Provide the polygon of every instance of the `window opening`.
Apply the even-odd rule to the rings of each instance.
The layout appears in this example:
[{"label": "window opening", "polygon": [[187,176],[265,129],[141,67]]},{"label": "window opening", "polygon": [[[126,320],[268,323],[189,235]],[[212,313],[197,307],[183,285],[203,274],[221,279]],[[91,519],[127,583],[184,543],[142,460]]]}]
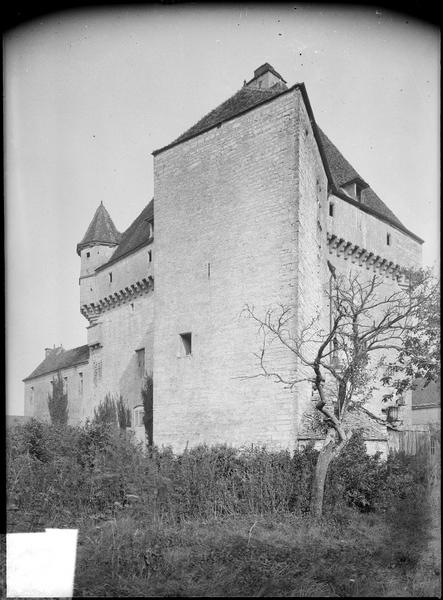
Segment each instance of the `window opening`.
[{"label": "window opening", "polygon": [[180,334],[180,336],[182,344],[182,348],[184,352],[184,355],[188,356],[192,354],[192,333],[189,332],[187,333]]},{"label": "window opening", "polygon": [[144,411],[143,406],[138,406],[133,409],[133,419],[134,427],[142,427],[144,426],[143,419],[144,415]]},{"label": "window opening", "polygon": [[391,245],[391,235],[388,233],[387,232],[386,241],[387,245]]},{"label": "window opening", "polygon": [[152,261],[152,252],[150,249],[148,252],[148,262],[151,263]]},{"label": "window opening", "polygon": [[143,347],[142,349],[136,350],[137,359],[137,363],[138,375],[141,377],[143,377],[145,373],[145,350]]},{"label": "window opening", "polygon": [[112,280],[112,273],[113,272],[109,273],[109,281],[111,284]]},{"label": "window opening", "polygon": [[334,203],[331,202],[329,205],[329,216],[332,217],[334,216]]},{"label": "window opening", "polygon": [[86,255],[88,259],[90,256],[90,252],[87,252]]},{"label": "window opening", "polygon": [[82,395],[83,393],[83,373],[79,372],[79,394]]}]

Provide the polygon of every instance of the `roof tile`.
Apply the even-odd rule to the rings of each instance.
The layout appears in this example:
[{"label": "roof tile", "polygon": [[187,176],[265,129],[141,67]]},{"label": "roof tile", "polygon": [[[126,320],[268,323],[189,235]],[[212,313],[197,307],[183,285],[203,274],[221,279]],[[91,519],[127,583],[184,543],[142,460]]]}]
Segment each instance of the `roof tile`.
[{"label": "roof tile", "polygon": [[48,355],[32,373],[22,381],[24,381],[35,378],[48,373],[55,372],[62,369],[71,367],[89,360],[89,348],[88,344],[68,350],[64,350],[63,348],[58,348],[50,351]]},{"label": "roof tile", "polygon": [[102,202],[97,209],[91,222],[82,240],[77,246],[77,253],[80,254],[81,249],[91,245],[102,244],[115,245],[119,243],[121,238],[121,235],[116,228],[108,212]]}]

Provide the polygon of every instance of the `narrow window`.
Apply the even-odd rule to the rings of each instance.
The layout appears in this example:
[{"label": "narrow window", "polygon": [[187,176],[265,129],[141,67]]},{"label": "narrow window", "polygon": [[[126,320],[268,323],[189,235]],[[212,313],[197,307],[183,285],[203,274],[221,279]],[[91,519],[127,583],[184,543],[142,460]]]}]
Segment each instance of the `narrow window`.
[{"label": "narrow window", "polygon": [[387,245],[391,245],[391,235],[388,233],[387,232],[386,241]]},{"label": "narrow window", "polygon": [[133,419],[134,427],[142,427],[144,426],[143,419],[144,415],[144,411],[143,406],[138,406],[134,408],[133,413]]},{"label": "narrow window", "polygon": [[207,274],[209,280],[211,273],[211,266],[209,262],[207,265]]},{"label": "narrow window", "polygon": [[330,202],[329,207],[329,216],[332,217],[334,216],[334,203]]},{"label": "narrow window", "polygon": [[34,400],[34,387],[31,387],[30,390],[30,399],[32,403]]},{"label": "narrow window", "polygon": [[180,334],[180,336],[182,344],[182,350],[184,355],[191,355],[192,353],[192,333],[182,333],[184,334]]},{"label": "narrow window", "polygon": [[90,258],[90,252],[87,252],[86,254],[87,258]]},{"label": "narrow window", "polygon": [[152,261],[152,252],[150,249],[148,252],[148,262],[151,263]]},{"label": "narrow window", "polygon": [[112,273],[113,272],[109,273],[109,281],[111,284],[112,280]]},{"label": "narrow window", "polygon": [[66,377],[64,377],[63,380],[63,392],[66,393],[67,391],[68,378]]},{"label": "narrow window", "polygon": [[142,349],[136,350],[137,360],[137,364],[138,376],[143,377],[145,373],[145,350],[143,347]]},{"label": "narrow window", "polygon": [[134,310],[134,303],[131,303],[131,308],[133,312]]},{"label": "narrow window", "polygon": [[83,373],[79,372],[79,395],[82,396],[83,394]]}]

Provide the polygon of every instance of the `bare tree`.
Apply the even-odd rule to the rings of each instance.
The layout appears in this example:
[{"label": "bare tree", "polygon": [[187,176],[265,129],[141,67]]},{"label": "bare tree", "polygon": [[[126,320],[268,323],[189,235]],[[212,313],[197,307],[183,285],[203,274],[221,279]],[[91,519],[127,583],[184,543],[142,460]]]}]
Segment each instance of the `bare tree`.
[{"label": "bare tree", "polygon": [[[317,393],[315,407],[321,416],[327,432],[316,466],[311,496],[311,513],[315,518],[322,515],[325,482],[330,462],[342,451],[348,440],[343,422],[347,412],[366,400],[371,380],[375,375],[375,359],[389,353],[391,365],[404,346],[404,340],[416,327],[418,318],[424,306],[431,304],[437,284],[422,272],[410,274],[407,286],[387,285],[382,276],[375,275],[364,281],[356,274],[338,277],[330,264],[331,275],[328,296],[330,312],[328,326],[321,326],[325,315],[318,314],[294,333],[295,312],[293,307],[285,305],[267,309],[263,316],[258,315],[253,306],[245,306],[246,315],[255,320],[262,335],[261,349],[256,355],[259,365],[259,373],[251,376],[269,378],[292,389],[299,383],[309,381]],[[295,356],[297,367],[294,376],[287,376],[273,366],[269,353],[270,346],[278,344],[284,347]]]}]

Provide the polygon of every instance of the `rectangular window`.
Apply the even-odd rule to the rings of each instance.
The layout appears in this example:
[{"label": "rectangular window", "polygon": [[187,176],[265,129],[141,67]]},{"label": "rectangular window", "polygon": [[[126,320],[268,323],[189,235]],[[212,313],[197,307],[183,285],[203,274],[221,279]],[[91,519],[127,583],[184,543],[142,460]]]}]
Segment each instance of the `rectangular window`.
[{"label": "rectangular window", "polygon": [[334,216],[334,203],[330,202],[329,207],[329,216],[332,217]]},{"label": "rectangular window", "polygon": [[79,372],[79,394],[80,396],[83,395],[83,373]]},{"label": "rectangular window", "polygon": [[148,262],[151,263],[152,261],[152,252],[150,249],[148,252]]},{"label": "rectangular window", "polygon": [[65,392],[66,394],[67,390],[68,378],[66,377],[64,377],[63,380],[63,392]]},{"label": "rectangular window", "polygon": [[387,232],[386,241],[387,245],[391,245],[391,235],[388,233]]},{"label": "rectangular window", "polygon": [[34,387],[31,387],[30,390],[30,399],[32,403],[34,400]]},{"label": "rectangular window", "polygon": [[192,354],[192,333],[189,332],[187,333],[180,334],[182,355],[188,356]]},{"label": "rectangular window", "polygon": [[113,272],[109,273],[109,281],[111,284],[112,280],[112,273]]},{"label": "rectangular window", "polygon": [[142,427],[144,426],[143,419],[144,415],[144,411],[143,406],[138,406],[134,408],[133,415],[133,426],[136,427]]},{"label": "rectangular window", "polygon": [[136,350],[137,358],[137,364],[138,376],[143,377],[145,373],[145,350],[144,348],[142,349]]}]

